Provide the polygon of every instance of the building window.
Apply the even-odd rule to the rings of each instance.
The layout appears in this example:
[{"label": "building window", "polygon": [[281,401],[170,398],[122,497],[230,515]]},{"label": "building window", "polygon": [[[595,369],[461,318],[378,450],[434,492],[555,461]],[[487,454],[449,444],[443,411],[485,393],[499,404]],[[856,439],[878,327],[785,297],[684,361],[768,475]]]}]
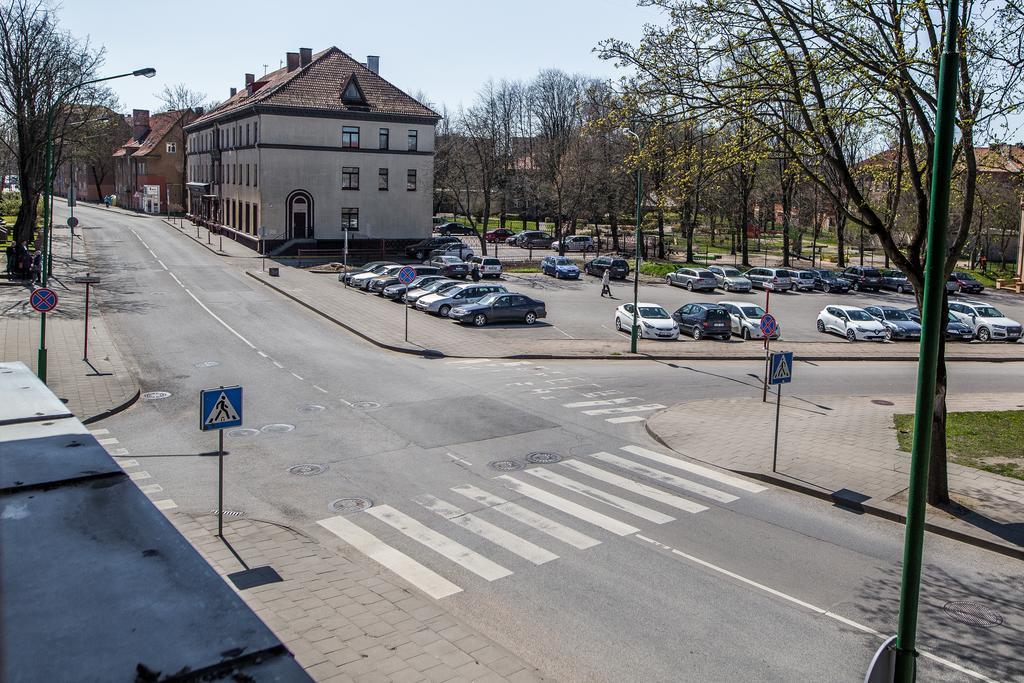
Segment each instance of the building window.
[{"label": "building window", "polygon": [[389,172],[387,168],[380,168],[378,172],[378,189],[382,191],[387,191],[389,188]]},{"label": "building window", "polygon": [[141,161],[137,163],[137,174],[142,175],[146,175],[146,163]]},{"label": "building window", "polygon": [[418,132],[415,130],[408,130],[408,151],[417,151],[418,147]]},{"label": "building window", "polygon": [[174,142],[169,142],[167,143],[166,144],[166,151],[169,155],[170,154],[176,153],[176,143]]},{"label": "building window", "polygon": [[389,150],[389,128],[379,128],[379,149],[384,150]]},{"label": "building window", "polygon": [[254,122],[253,125],[253,142],[254,144],[258,143],[258,122]]},{"label": "building window", "polygon": [[245,223],[245,229],[244,227],[246,233],[250,233],[250,203],[246,201],[245,206],[245,211],[244,215]]},{"label": "building window", "polygon": [[236,132],[235,128],[231,128],[231,147],[235,147],[236,145]]},{"label": "building window", "polygon": [[253,167],[253,185],[254,187],[258,186],[258,164],[254,164]]},{"label": "building window", "polygon": [[359,190],[359,167],[342,167],[342,190]]},{"label": "building window", "polygon": [[359,208],[342,208],[342,229],[348,231],[355,231],[359,229]]},{"label": "building window", "polygon": [[245,129],[246,132],[245,137],[245,144],[248,146],[250,143],[250,124],[247,123]]},{"label": "building window", "polygon": [[342,148],[359,148],[359,127],[352,127],[344,126],[342,132]]},{"label": "building window", "polygon": [[250,185],[250,165],[246,163],[245,168],[245,185],[248,186]]},{"label": "building window", "polygon": [[415,169],[411,169],[407,171],[407,191],[415,191],[417,184],[417,173]]},{"label": "building window", "polygon": [[259,203],[254,203],[252,207],[253,215],[253,234],[258,233],[258,209]]}]

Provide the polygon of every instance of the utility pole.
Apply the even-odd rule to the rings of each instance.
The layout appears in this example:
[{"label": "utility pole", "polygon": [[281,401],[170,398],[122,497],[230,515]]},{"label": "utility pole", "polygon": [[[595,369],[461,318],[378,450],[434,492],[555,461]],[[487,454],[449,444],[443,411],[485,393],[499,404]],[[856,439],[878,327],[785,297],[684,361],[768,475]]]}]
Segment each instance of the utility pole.
[{"label": "utility pole", "polygon": [[[636,173],[636,217],[635,242],[634,294],[630,352],[637,353],[638,335],[638,284],[641,256],[641,249],[642,195],[643,191],[642,174],[639,162]],[[638,146],[638,157],[642,155],[643,147],[642,141],[639,135],[628,128],[625,132],[635,138]]]}]

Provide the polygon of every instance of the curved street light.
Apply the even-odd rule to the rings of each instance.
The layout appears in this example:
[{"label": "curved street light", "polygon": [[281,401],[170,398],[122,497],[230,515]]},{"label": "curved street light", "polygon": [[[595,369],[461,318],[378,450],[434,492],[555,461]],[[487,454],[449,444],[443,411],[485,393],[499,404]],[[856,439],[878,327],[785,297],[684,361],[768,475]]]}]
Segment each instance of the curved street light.
[{"label": "curved street light", "polygon": [[[642,176],[639,160],[636,172],[636,217],[635,242],[634,294],[630,352],[637,353],[638,335],[638,281],[640,266],[641,251],[640,246],[641,237],[642,203]],[[638,148],[638,157],[643,154],[643,143],[641,137],[629,128],[625,128],[622,132],[636,139]]]}]

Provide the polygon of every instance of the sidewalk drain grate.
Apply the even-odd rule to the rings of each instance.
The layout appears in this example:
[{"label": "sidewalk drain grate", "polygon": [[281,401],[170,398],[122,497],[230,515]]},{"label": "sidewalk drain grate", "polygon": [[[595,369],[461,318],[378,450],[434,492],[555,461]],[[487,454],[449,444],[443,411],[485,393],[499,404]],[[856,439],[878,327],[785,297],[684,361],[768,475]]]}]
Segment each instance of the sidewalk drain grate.
[{"label": "sidewalk drain grate", "polygon": [[313,476],[321,474],[327,470],[327,466],[320,464],[301,464],[288,468],[288,472],[295,475],[306,476]]},{"label": "sidewalk drain grate", "polygon": [[494,461],[489,463],[489,466],[493,469],[500,471],[516,471],[523,468],[523,464],[513,460],[503,460],[499,461]]},{"label": "sidewalk drain grate", "polygon": [[533,464],[552,464],[560,462],[563,458],[559,454],[547,452],[533,452],[526,455],[526,460]]},{"label": "sidewalk drain grate", "polygon": [[293,431],[295,429],[294,425],[282,423],[276,423],[263,426],[260,430],[264,433],[284,433]]},{"label": "sidewalk drain grate", "polygon": [[168,398],[171,396],[171,392],[162,391],[149,391],[141,394],[141,398],[144,400],[159,400]]},{"label": "sidewalk drain grate", "polygon": [[873,399],[871,402],[874,404],[884,406],[891,406],[895,405],[894,402],[886,400],[880,399]]},{"label": "sidewalk drain grate", "polygon": [[325,410],[325,406],[314,404],[307,404],[300,407],[298,411],[305,413],[311,413],[320,412]]},{"label": "sidewalk drain grate", "polygon": [[996,612],[978,603],[970,601],[950,601],[943,606],[943,610],[955,620],[973,626],[987,628],[997,627],[1003,623],[1003,617]]},{"label": "sidewalk drain grate", "polygon": [[[223,513],[225,517],[237,517],[245,515],[244,511],[225,509]],[[208,513],[211,515],[217,515],[219,511],[218,509],[213,509]]]},{"label": "sidewalk drain grate", "polygon": [[207,361],[203,361],[195,363],[193,367],[202,368],[208,368],[218,366],[220,362],[209,360]]},{"label": "sidewalk drain grate", "polygon": [[372,502],[368,499],[355,497],[356,498],[344,498],[335,500],[328,505],[328,509],[332,512],[339,513],[345,513],[362,511],[367,509],[372,506]]},{"label": "sidewalk drain grate", "polygon": [[351,404],[352,409],[368,411],[378,409],[382,407],[380,403],[375,402],[371,401],[359,401]]},{"label": "sidewalk drain grate", "polygon": [[232,437],[244,437],[255,436],[260,434],[260,430],[256,429],[248,428],[238,428],[227,431],[227,436]]}]

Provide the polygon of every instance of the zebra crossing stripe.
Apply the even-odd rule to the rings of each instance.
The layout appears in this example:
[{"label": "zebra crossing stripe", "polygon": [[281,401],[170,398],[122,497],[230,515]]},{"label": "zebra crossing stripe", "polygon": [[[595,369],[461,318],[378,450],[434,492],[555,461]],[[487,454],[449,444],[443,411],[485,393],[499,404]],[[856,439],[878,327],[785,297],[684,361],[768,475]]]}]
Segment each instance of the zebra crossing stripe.
[{"label": "zebra crossing stripe", "polygon": [[661,404],[645,404],[647,405],[617,407],[589,410],[581,411],[586,415],[595,416],[651,411],[666,408]]},{"label": "zebra crossing stripe", "polygon": [[387,545],[355,524],[340,516],[320,520],[316,523],[324,528],[434,599],[439,599],[462,591],[461,588],[403,553]]},{"label": "zebra crossing stripe", "polygon": [[620,449],[631,453],[672,467],[684,471],[736,488],[750,492],[757,493],[765,491],[766,487],[753,483],[741,478],[730,475],[677,458],[637,446],[627,446]]},{"label": "zebra crossing stripe", "polygon": [[588,456],[601,461],[641,475],[662,483],[681,489],[724,503],[730,503],[736,501],[739,497],[715,489],[662,471],[606,452],[597,452]]},{"label": "zebra crossing stripe", "polygon": [[607,406],[624,404],[634,400],[639,400],[639,397],[623,397],[619,398],[576,402],[564,404],[562,407],[569,408],[580,408],[600,406]]},{"label": "zebra crossing stripe", "polygon": [[617,535],[623,536],[639,532],[639,529],[623,522],[533,486],[507,475],[502,475],[495,478],[502,481],[507,487],[516,492],[608,531]]},{"label": "zebra crossing stripe", "polygon": [[606,471],[584,462],[577,460],[562,460],[558,465],[571,469],[579,473],[590,477],[619,487],[677,509],[691,513],[697,513],[707,510],[706,506],[641,483],[633,481],[619,475]]},{"label": "zebra crossing stripe", "polygon": [[553,484],[575,492],[586,497],[593,499],[657,524],[663,524],[674,520],[675,518],[647,507],[576,481],[546,469],[540,468],[525,469],[527,473]]},{"label": "zebra crossing stripe", "polygon": [[608,418],[607,417],[605,421],[613,424],[617,424],[635,422],[643,422],[646,418],[641,416],[635,415],[631,416],[627,416]]},{"label": "zebra crossing stripe", "polygon": [[488,492],[471,485],[454,486],[451,490],[507,516],[518,522],[531,527],[577,549],[586,549],[600,544],[600,541],[561,524]]},{"label": "zebra crossing stripe", "polygon": [[457,525],[468,530],[522,558],[539,565],[558,558],[558,556],[533,543],[463,510],[455,505],[429,495],[422,495],[412,499],[417,503]]},{"label": "zebra crossing stripe", "polygon": [[485,579],[491,581],[511,575],[513,572],[420,523],[420,522],[388,505],[382,505],[369,508],[365,512],[376,518],[446,558]]}]

